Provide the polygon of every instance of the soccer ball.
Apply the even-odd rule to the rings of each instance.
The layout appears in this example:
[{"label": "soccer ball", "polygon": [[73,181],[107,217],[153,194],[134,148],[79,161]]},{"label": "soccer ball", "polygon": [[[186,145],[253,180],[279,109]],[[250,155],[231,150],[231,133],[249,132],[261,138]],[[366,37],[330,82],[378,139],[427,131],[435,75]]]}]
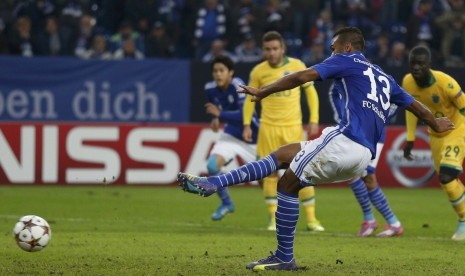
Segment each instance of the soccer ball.
[{"label": "soccer ball", "polygon": [[51,237],[51,229],[47,221],[39,216],[32,215],[28,215],[20,218],[13,228],[13,234],[17,244],[20,248],[26,251],[31,252],[35,252],[40,251],[47,246],[50,241]]}]

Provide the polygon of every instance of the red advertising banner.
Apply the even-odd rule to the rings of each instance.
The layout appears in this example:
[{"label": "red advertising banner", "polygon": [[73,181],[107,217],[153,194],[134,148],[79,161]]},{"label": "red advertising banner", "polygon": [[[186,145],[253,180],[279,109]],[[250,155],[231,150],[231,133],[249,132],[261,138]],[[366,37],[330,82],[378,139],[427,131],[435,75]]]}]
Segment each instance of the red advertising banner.
[{"label": "red advertising banner", "polygon": [[[0,128],[0,184],[57,184],[61,185],[84,184],[143,185],[174,185],[177,173],[181,171],[199,175],[206,173],[206,162],[211,148],[219,134],[211,131],[207,125],[176,124],[162,125],[120,124],[85,124],[79,123],[39,124],[1,123]],[[439,187],[432,165],[431,154],[428,145],[428,136],[423,130],[418,133],[414,151],[415,161],[404,160],[402,149],[405,139],[405,129],[401,127],[388,127],[386,142],[377,167],[377,177],[382,187]],[[241,164],[240,160],[234,160],[227,168],[234,168]]]}]

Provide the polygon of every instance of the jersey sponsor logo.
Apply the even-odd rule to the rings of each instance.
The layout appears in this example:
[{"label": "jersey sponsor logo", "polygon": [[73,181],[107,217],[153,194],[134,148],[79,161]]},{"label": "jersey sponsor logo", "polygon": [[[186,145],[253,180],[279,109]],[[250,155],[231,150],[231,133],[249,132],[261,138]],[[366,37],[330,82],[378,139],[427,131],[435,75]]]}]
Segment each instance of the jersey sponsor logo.
[{"label": "jersey sponsor logo", "polygon": [[426,184],[433,176],[435,172],[431,151],[428,147],[429,143],[429,138],[427,134],[423,132],[417,131],[416,134],[416,140],[415,145],[417,149],[412,150],[412,154],[415,159],[411,161],[404,158],[403,153],[402,144],[406,141],[407,133],[405,132],[398,135],[393,142],[391,147],[387,152],[387,161],[396,180],[400,182],[403,186],[410,187],[420,187]]},{"label": "jersey sponsor logo", "polygon": [[[212,147],[222,132],[214,132],[206,125],[171,125],[105,124],[60,123],[54,124],[35,124],[1,123],[0,128],[0,186],[6,184],[64,184],[169,185],[174,184],[178,171],[184,171],[197,175],[207,175],[206,162]],[[228,171],[245,163],[239,158],[235,158],[223,170]],[[246,184],[258,185],[257,181]]]}]

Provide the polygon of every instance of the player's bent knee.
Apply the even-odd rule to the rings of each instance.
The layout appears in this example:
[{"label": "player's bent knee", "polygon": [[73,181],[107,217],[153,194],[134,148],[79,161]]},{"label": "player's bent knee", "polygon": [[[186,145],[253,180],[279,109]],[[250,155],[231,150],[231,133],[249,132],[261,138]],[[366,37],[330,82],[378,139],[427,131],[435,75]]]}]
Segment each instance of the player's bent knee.
[{"label": "player's bent knee", "polygon": [[376,176],[373,174],[369,174],[364,177],[363,176],[363,181],[364,181],[369,191],[376,189],[378,185],[377,183]]},{"label": "player's bent knee", "polygon": [[461,172],[457,170],[452,168],[446,167],[440,167],[439,176],[440,183],[443,185],[448,183],[452,181],[457,178],[460,173]]},{"label": "player's bent knee", "polygon": [[209,175],[216,175],[220,170],[219,165],[218,167],[217,157],[214,155],[210,155],[207,162],[207,168]]},{"label": "player's bent knee", "polygon": [[291,169],[287,169],[282,177],[279,179],[278,184],[278,191],[286,193],[294,194],[298,194],[298,193],[302,187],[298,178]]}]

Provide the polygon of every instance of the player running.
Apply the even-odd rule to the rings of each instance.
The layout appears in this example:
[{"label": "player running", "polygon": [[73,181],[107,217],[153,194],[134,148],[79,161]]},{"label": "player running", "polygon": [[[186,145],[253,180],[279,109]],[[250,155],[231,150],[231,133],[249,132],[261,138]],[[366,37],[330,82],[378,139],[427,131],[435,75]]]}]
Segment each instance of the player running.
[{"label": "player running", "polygon": [[[246,142],[242,140],[243,123],[242,118],[242,110],[245,98],[245,94],[238,94],[237,89],[245,83],[239,78],[234,77],[234,63],[228,56],[218,56],[211,62],[211,66],[213,81],[206,83],[205,90],[208,102],[205,104],[206,112],[213,116],[211,122],[211,129],[216,132],[219,130],[221,120],[225,123],[224,129],[211,151],[207,163],[207,169],[210,176],[221,174],[221,169],[238,155],[245,162],[250,162],[255,160],[256,144],[258,125],[258,118],[256,114],[253,114],[251,120],[251,128],[252,132],[251,143]],[[220,205],[211,216],[211,219],[215,221],[221,220],[226,214],[234,212],[235,208],[228,191],[227,186],[218,190],[217,193],[221,201]]]},{"label": "player running", "polygon": [[[452,237],[453,240],[465,240],[465,187],[458,177],[463,171],[462,165],[465,155],[465,96],[457,81],[450,76],[442,72],[431,69],[431,55],[429,49],[424,46],[417,46],[411,50],[409,57],[409,64],[411,72],[404,77],[402,85],[413,97],[430,108],[433,113],[436,117],[447,117],[457,126],[454,130],[444,133],[440,133],[432,127],[428,129],[430,137],[430,145],[434,162],[435,169],[439,176],[439,181],[458,217],[458,222],[456,230]],[[404,157],[410,160],[414,159],[410,151],[413,149],[415,138],[415,132],[418,119],[411,112],[406,112],[407,138],[407,143],[404,149]]]}]

